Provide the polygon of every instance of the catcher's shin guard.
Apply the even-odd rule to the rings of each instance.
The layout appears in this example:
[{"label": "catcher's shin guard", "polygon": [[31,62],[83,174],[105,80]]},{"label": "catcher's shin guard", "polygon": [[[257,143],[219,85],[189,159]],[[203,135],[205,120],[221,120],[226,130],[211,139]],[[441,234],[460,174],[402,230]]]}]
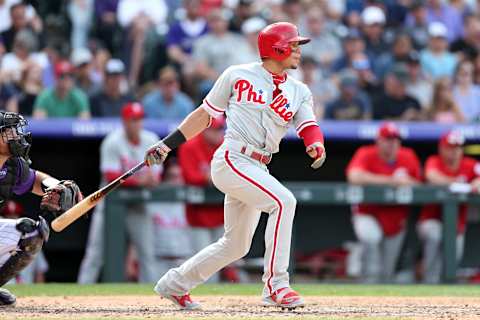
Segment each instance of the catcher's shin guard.
[{"label": "catcher's shin guard", "polygon": [[2,288],[0,288],[0,308],[2,307],[6,307],[15,305],[16,299],[17,298],[6,289]]},{"label": "catcher's shin guard", "polygon": [[[35,256],[42,248],[44,241],[48,241],[49,229],[47,222],[40,216],[38,222],[28,218],[24,218],[18,219],[16,227],[23,235],[19,242],[17,251],[11,253],[11,257],[6,261],[0,269],[0,286],[2,286],[15,276],[29,264],[31,263]],[[33,236],[29,234],[34,233]]]}]

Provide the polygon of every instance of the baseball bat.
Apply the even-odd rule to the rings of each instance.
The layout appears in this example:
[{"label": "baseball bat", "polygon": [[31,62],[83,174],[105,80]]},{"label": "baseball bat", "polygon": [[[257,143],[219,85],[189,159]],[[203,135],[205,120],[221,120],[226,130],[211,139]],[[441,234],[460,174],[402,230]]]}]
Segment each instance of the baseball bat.
[{"label": "baseball bat", "polygon": [[102,188],[91,194],[78,203],[58,217],[52,221],[51,226],[54,231],[60,232],[99,203],[100,199],[101,200],[112,191],[118,187],[128,178],[143,168],[147,164],[144,162],[138,164],[134,167],[126,172],[122,175]]}]

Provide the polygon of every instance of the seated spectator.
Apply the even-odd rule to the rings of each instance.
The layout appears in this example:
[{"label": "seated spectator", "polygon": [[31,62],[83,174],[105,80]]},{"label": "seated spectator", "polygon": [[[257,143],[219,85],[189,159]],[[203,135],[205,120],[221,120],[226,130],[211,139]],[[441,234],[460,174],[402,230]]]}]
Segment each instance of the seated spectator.
[{"label": "seated spectator", "polygon": [[15,38],[18,32],[23,31],[29,31],[35,38],[36,42],[41,42],[41,34],[43,27],[41,19],[37,17],[32,7],[27,5],[20,1],[16,1],[18,2],[10,6],[10,16],[11,26],[6,30],[0,33],[0,37],[5,48],[8,52],[12,51]]},{"label": "seated spectator", "polygon": [[465,18],[463,22],[464,26],[464,32],[463,37],[459,38],[450,45],[450,51],[457,54],[459,61],[466,59],[473,59],[479,54],[480,50],[480,21],[478,17],[474,15],[470,15]]},{"label": "seated spectator", "polygon": [[422,68],[426,75],[427,75],[433,79],[437,79],[444,76],[453,76],[457,60],[454,54],[448,52],[447,29],[444,25],[438,22],[431,23],[428,30],[429,34],[429,46],[421,52],[420,59]]},{"label": "seated spectator", "polygon": [[18,96],[18,111],[13,111],[29,117],[33,115],[33,110],[36,98],[40,93],[43,89],[42,70],[37,64],[31,64],[23,70],[21,79],[18,86],[17,90],[19,91]]},{"label": "seated spectator", "polygon": [[377,78],[382,79],[384,78],[386,72],[391,69],[396,63],[407,62],[409,54],[413,49],[411,39],[409,35],[404,33],[398,33],[393,43],[391,52],[386,52],[379,56],[375,63],[374,70]]},{"label": "seated spectator", "polygon": [[329,70],[333,62],[340,58],[342,54],[342,47],[339,40],[327,27],[324,15],[322,10],[318,8],[313,8],[306,13],[307,27],[305,36],[310,38],[311,42],[302,51],[303,56],[314,56],[317,60],[322,68]]},{"label": "seated spectator", "polygon": [[145,108],[146,117],[149,118],[180,120],[187,116],[194,108],[194,105],[192,101],[187,95],[180,91],[180,86],[177,71],[172,67],[168,66],[160,70],[157,84],[158,88],[148,94],[144,97],[142,102]]},{"label": "seated spectator", "polygon": [[128,77],[129,83],[133,89],[137,86],[145,52],[144,48],[148,40],[155,42],[156,30],[166,29],[166,20],[168,13],[168,7],[164,0],[120,0],[117,9],[117,18],[120,26],[126,30],[126,38],[128,38],[126,45],[129,57],[127,58],[129,70]]},{"label": "seated spectator", "polygon": [[[365,56],[365,43],[359,31],[355,29],[350,29],[346,35],[343,40],[343,55],[333,63],[333,71],[338,72],[345,68],[349,68],[353,67],[352,62],[354,58],[361,54]],[[370,62],[368,61],[368,62],[370,66]]]},{"label": "seated spectator", "polygon": [[455,101],[452,94],[452,88],[450,79],[446,77],[437,80],[434,85],[434,90],[432,100],[430,106],[427,111],[427,119],[431,121],[442,123],[451,123],[464,122],[465,118],[462,112]]},{"label": "seated spectator", "polygon": [[358,77],[352,70],[345,70],[340,75],[340,95],[336,100],[327,105],[325,113],[325,119],[346,120],[366,120],[371,118],[371,106],[369,97],[358,88]]},{"label": "seated spectator", "polygon": [[406,90],[407,94],[418,100],[422,108],[422,110],[426,110],[430,105],[432,97],[433,87],[432,82],[426,77],[422,71],[420,64],[420,59],[419,54],[415,51],[411,51],[408,55],[406,62],[406,64],[408,71],[408,81],[406,86]]},{"label": "seated spectator", "polygon": [[391,119],[407,121],[416,120],[420,120],[421,116],[421,107],[418,101],[414,98],[408,95],[406,91],[406,86],[408,82],[408,72],[406,66],[403,64],[396,64],[387,74],[385,78],[383,91],[373,99],[373,119]]},{"label": "seated spectator", "polygon": [[[11,10],[12,6],[18,4],[27,2],[20,0],[2,0],[0,3],[0,32],[3,32],[7,30],[12,27]],[[35,25],[34,29],[41,30],[42,26],[42,21],[38,15],[36,14],[35,9],[30,5],[26,5],[26,19],[30,25]],[[18,16],[22,17],[22,15],[17,15],[16,13],[17,18]]]},{"label": "seated spectator", "polygon": [[362,12],[361,17],[362,25],[362,29],[364,36],[366,47],[366,52],[370,59],[375,60],[385,53],[389,50],[389,44],[385,41],[384,37],[385,33],[384,27],[386,20],[385,13],[379,7],[375,6],[367,6]]},{"label": "seated spectator", "polygon": [[[358,240],[362,246],[362,280],[368,283],[393,282],[397,262],[404,240],[406,223],[410,208],[404,205],[375,205],[363,203],[352,207],[352,214],[353,228]],[[415,153],[412,149],[401,146],[401,136],[399,130],[394,123],[384,123],[380,128],[377,135],[376,144],[360,147],[355,153],[346,170],[348,182],[357,185],[388,185],[397,187],[404,186],[411,186],[420,182],[421,176],[420,162]]]},{"label": "seated spectator", "polygon": [[92,71],[92,61],[93,57],[90,51],[86,48],[77,48],[73,50],[70,61],[72,62],[74,69],[75,81],[75,85],[90,97],[99,90],[100,84],[95,82],[94,75]]},{"label": "seated spectator", "polygon": [[[480,182],[480,168],[479,164],[475,159],[464,156],[463,152],[464,138],[460,132],[451,131],[443,135],[438,144],[438,154],[429,157],[425,164],[425,177],[427,182],[434,185],[443,186],[451,186],[456,183],[469,184],[473,190],[479,190]],[[439,283],[442,272],[443,256],[442,240],[443,230],[441,208],[439,204],[430,204],[423,207],[418,222],[417,229],[419,236],[423,243],[423,282],[428,283]],[[467,206],[463,204],[458,206],[458,215],[456,243],[456,263],[459,263],[463,255],[464,243],[467,219]]]},{"label": "seated spectator", "polygon": [[462,19],[462,15],[457,9],[447,2],[442,0],[429,0],[427,4],[427,20],[429,24],[436,22],[442,23],[446,27],[447,31],[447,35],[446,37],[449,43],[453,42],[462,35],[463,31]]},{"label": "seated spectator", "polygon": [[30,31],[26,30],[22,30],[16,34],[13,46],[13,51],[4,55],[1,61],[0,70],[4,80],[6,81],[18,83],[20,81],[21,75],[24,69],[27,68],[30,63],[35,63],[41,67],[42,69],[46,67],[48,63],[47,56],[40,52],[36,52],[38,44],[37,41]]},{"label": "seated spectator", "polygon": [[467,122],[476,122],[480,121],[480,86],[473,83],[474,67],[471,61],[466,60],[459,63],[456,69],[454,80],[453,93],[453,99]]},{"label": "seated spectator", "polygon": [[123,62],[117,59],[110,59],[105,66],[105,76],[103,88],[96,94],[90,98],[91,112],[93,117],[120,117],[122,107],[128,103],[134,101],[134,97],[124,89],[126,87],[125,70]]},{"label": "seated spectator", "polygon": [[252,17],[244,22],[241,29],[243,35],[244,35],[248,45],[247,50],[243,54],[245,55],[244,60],[247,62],[252,62],[256,61],[260,62],[260,57],[258,49],[258,35],[261,30],[266,26],[266,22],[262,18],[256,17]]},{"label": "seated spectator", "polygon": [[55,67],[55,73],[57,80],[55,86],[51,88],[44,89],[36,99],[34,107],[33,118],[42,119],[54,117],[75,117],[83,119],[87,119],[90,118],[90,109],[88,99],[84,92],[74,86],[73,81],[73,66],[67,61],[60,61]]},{"label": "seated spectator", "polygon": [[428,28],[427,9],[424,0],[413,0],[409,8],[409,13],[405,20],[405,30],[412,38],[415,49],[420,50],[424,48],[428,45]]}]

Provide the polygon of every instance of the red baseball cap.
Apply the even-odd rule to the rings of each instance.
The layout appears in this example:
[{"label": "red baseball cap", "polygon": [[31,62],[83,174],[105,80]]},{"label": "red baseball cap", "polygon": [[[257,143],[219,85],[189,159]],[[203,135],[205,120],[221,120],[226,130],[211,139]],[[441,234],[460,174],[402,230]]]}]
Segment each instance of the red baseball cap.
[{"label": "red baseball cap", "polygon": [[66,60],[65,60],[57,62],[54,67],[54,71],[56,78],[60,77],[60,76],[65,74],[69,74],[73,73],[74,68],[72,64],[68,61]]},{"label": "red baseball cap", "polygon": [[441,136],[439,141],[439,145],[444,146],[463,146],[465,142],[465,138],[463,134],[462,133],[458,131],[453,130],[446,133]]},{"label": "red baseball cap", "polygon": [[129,119],[139,119],[144,117],[145,115],[143,106],[140,103],[136,102],[126,103],[122,108],[121,113],[122,119],[126,120]]},{"label": "red baseball cap", "polygon": [[401,134],[399,129],[395,123],[391,122],[384,122],[380,127],[378,131],[377,137],[388,138],[396,138],[401,139]]}]

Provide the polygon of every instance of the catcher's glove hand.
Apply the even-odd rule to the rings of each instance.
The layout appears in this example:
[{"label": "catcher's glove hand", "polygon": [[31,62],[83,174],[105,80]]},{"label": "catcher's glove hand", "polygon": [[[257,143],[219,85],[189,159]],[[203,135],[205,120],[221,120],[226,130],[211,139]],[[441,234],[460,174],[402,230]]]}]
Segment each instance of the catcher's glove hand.
[{"label": "catcher's glove hand", "polygon": [[314,159],[314,160],[311,165],[312,169],[317,169],[321,167],[325,161],[326,157],[326,153],[324,145],[320,142],[315,142],[307,147],[306,150],[307,154]]},{"label": "catcher's glove hand", "polygon": [[162,139],[155,144],[150,147],[147,151],[145,155],[145,161],[147,165],[147,166],[158,165],[163,163],[171,150],[163,141]]},{"label": "catcher's glove hand", "polygon": [[72,180],[62,180],[57,184],[47,189],[44,194],[41,201],[40,208],[51,212],[55,214],[60,214],[66,211],[84,198],[77,184]]}]

